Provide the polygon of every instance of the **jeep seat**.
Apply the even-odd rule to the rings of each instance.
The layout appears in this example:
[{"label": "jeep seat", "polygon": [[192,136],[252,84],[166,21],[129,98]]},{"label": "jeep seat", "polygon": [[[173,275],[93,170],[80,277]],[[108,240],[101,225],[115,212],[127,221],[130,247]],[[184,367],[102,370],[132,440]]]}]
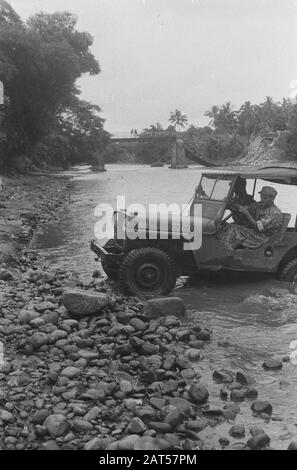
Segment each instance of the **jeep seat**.
[{"label": "jeep seat", "polygon": [[269,245],[275,245],[280,244],[285,234],[291,218],[291,214],[287,213],[282,213],[283,219],[283,224],[280,230],[277,234],[270,237],[269,241]]}]

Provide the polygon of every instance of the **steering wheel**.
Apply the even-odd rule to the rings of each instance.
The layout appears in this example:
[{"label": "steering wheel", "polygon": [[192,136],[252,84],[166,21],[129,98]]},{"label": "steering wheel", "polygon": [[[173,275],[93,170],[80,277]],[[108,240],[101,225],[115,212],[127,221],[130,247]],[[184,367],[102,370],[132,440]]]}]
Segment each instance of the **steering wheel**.
[{"label": "steering wheel", "polygon": [[232,213],[228,214],[223,220],[222,218],[221,224],[225,224],[227,221],[228,220],[232,217]]}]

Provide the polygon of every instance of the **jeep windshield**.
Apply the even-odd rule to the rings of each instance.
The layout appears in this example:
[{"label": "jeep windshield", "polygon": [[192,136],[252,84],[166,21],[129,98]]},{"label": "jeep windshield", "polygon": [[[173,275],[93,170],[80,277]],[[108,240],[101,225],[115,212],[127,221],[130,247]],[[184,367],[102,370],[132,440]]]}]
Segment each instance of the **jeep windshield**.
[{"label": "jeep windshield", "polygon": [[230,191],[230,188],[234,178],[230,177],[229,178],[223,177],[216,177],[202,176],[201,180],[196,193],[196,198],[201,199],[213,200],[218,201],[226,201]]}]

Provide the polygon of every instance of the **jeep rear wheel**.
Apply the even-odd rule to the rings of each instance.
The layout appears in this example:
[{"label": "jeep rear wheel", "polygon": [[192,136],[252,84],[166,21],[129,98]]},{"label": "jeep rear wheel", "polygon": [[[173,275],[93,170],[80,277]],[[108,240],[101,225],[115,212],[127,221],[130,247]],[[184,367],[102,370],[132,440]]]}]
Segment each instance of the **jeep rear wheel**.
[{"label": "jeep rear wheel", "polygon": [[152,295],[165,294],[174,288],[177,277],[177,270],[174,262],[164,251],[150,247],[146,248],[134,250],[126,256],[121,265],[119,272],[119,282],[122,289],[136,295],[143,295],[148,294]]},{"label": "jeep rear wheel", "polygon": [[284,281],[289,282],[297,281],[297,258],[293,259],[283,266],[283,267],[280,272],[280,280]]}]

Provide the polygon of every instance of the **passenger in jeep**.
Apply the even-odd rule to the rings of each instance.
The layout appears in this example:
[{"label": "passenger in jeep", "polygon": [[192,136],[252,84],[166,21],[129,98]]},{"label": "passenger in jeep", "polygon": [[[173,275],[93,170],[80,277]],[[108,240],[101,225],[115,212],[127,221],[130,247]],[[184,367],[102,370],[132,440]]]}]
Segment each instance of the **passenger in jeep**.
[{"label": "passenger in jeep", "polygon": [[226,224],[218,235],[220,240],[229,248],[233,249],[244,248],[256,249],[263,245],[270,237],[278,233],[282,227],[283,223],[283,216],[279,208],[273,203],[278,192],[272,187],[266,186],[260,191],[261,201],[253,203],[247,208],[240,205],[237,208],[238,212],[245,217],[245,225],[231,224]]},{"label": "passenger in jeep", "polygon": [[244,178],[238,177],[234,186],[234,195],[230,203],[228,208],[231,212],[234,223],[240,225],[246,225],[247,221],[245,215],[240,212],[239,209],[240,206],[247,207],[256,202],[255,201],[252,196],[247,193],[246,188],[246,181]]}]

